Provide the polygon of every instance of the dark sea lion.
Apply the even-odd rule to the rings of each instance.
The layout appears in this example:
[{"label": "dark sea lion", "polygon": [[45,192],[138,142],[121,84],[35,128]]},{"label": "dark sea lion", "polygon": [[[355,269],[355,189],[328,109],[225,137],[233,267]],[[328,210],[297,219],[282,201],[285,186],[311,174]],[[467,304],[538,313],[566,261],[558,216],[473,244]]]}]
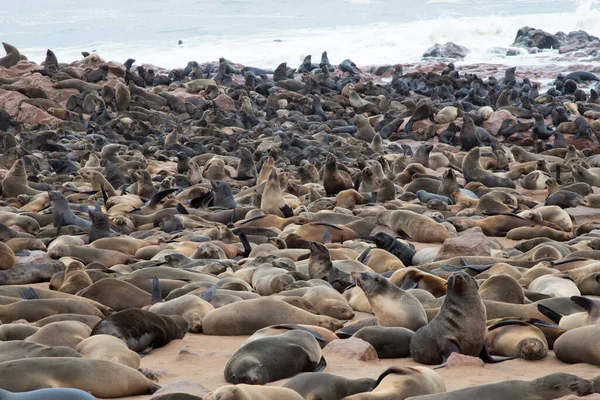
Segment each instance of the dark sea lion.
[{"label": "dark sea lion", "polygon": [[469,151],[463,160],[462,169],[466,182],[478,181],[488,187],[503,187],[514,188],[516,187],[514,183],[511,179],[493,174],[482,168],[480,161],[480,147],[475,147]]},{"label": "dark sea lion", "polygon": [[478,291],[476,281],[465,272],[455,272],[448,278],[447,291],[443,305],[435,318],[427,325],[417,331],[410,345],[411,355],[415,361],[426,364],[441,364],[445,358],[449,357],[451,353],[455,352],[476,357],[480,354],[485,342],[486,318],[486,311]]},{"label": "dark sea lion", "polygon": [[333,196],[344,190],[351,189],[353,185],[351,177],[344,171],[338,170],[336,158],[331,154],[327,156],[323,177],[324,187],[328,196]]},{"label": "dark sea lion", "polygon": [[377,352],[378,358],[382,359],[389,358],[401,358],[410,356],[410,343],[414,335],[413,331],[407,328],[393,327],[372,326],[370,327],[363,327],[352,336],[361,339],[367,342],[373,346]]},{"label": "dark sea lion", "polygon": [[279,335],[259,338],[245,343],[234,353],[228,361],[224,373],[226,381],[235,384],[241,383],[262,385],[277,380],[294,376],[301,372],[319,370],[319,364],[321,360],[321,349],[315,337],[311,333],[301,330],[292,330]]},{"label": "dark sea lion", "polygon": [[139,309],[128,309],[111,315],[97,324],[92,331],[90,335],[105,334],[114,336],[125,342],[130,349],[139,353],[148,352],[154,348],[158,348],[164,346],[173,340],[183,338],[188,330],[188,322],[180,316],[163,316]]},{"label": "dark sea lion", "polygon": [[21,55],[17,48],[3,41],[2,44],[7,55],[1,58],[0,59],[0,66],[8,69],[12,67],[18,63],[21,59]]}]

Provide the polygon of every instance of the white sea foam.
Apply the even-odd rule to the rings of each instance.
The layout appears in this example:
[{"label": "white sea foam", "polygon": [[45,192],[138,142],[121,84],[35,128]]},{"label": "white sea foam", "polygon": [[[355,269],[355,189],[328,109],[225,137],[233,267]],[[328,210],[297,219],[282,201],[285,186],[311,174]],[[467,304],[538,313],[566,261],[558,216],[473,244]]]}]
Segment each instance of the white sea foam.
[{"label": "white sea foam", "polygon": [[[159,40],[140,41],[135,37],[122,38],[122,42],[95,42],[71,47],[53,48],[59,59],[64,61],[78,59],[82,50],[97,50],[105,59],[123,61],[131,57],[136,59],[138,63],[150,63],[169,68],[185,66],[188,61],[213,61],[221,57],[246,64],[267,68],[275,68],[281,61],[287,61],[290,66],[297,66],[306,54],[311,54],[314,62],[318,62],[322,51],[327,49],[331,63],[338,63],[347,57],[360,65],[419,62],[424,51],[436,43],[454,42],[467,47],[471,51],[463,63],[508,63],[512,65],[535,64],[552,58],[555,53],[545,52],[506,57],[506,50],[513,43],[517,30],[525,25],[552,32],[582,30],[600,37],[600,8],[597,1],[590,0],[573,5],[573,11],[557,13],[544,13],[541,5],[539,14],[508,15],[500,14],[466,17],[449,16],[440,18],[416,20],[409,22],[392,22],[369,24],[370,18],[365,18],[363,25],[342,26],[319,29],[310,28],[290,30],[264,29],[253,35],[219,35],[217,30],[198,36],[183,38],[184,43],[180,45]],[[21,49],[31,59],[39,62],[44,59],[46,47],[30,47]],[[427,0],[431,3],[461,2],[464,0]],[[518,7],[519,0],[506,0],[505,4]],[[372,2],[378,0],[345,0],[354,3]],[[44,45],[43,37],[39,37],[40,45]],[[178,29],[176,24],[167,29]],[[83,18],[80,14],[74,18]]]}]

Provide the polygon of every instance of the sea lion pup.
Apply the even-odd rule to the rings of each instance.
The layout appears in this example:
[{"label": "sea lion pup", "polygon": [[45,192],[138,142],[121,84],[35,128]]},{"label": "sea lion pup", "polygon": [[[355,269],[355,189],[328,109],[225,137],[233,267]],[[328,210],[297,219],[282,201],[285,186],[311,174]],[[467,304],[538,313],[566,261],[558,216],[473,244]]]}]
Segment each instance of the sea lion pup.
[{"label": "sea lion pup", "polygon": [[[379,274],[371,273],[352,273],[352,276],[357,284],[365,293],[376,317],[379,325],[386,327],[403,327],[415,331],[427,324],[427,316],[423,307],[419,301],[412,295],[396,286]],[[403,306],[398,307],[399,303]]]},{"label": "sea lion pup", "polygon": [[353,188],[353,184],[352,179],[347,172],[338,170],[336,158],[332,153],[327,156],[323,174],[323,183],[327,196],[331,197],[336,195],[341,191]]},{"label": "sea lion pup", "polygon": [[485,345],[489,354],[503,356],[507,357],[522,358],[529,360],[538,360],[547,356],[549,347],[544,333],[534,325],[518,320],[504,320],[489,327],[486,334]]},{"label": "sea lion pup", "polygon": [[275,336],[267,336],[245,342],[231,357],[225,366],[224,377],[227,382],[236,384],[241,383],[261,385],[281,379],[292,377],[302,372],[321,371],[326,365],[321,353],[321,348],[312,333],[302,330],[292,330]]},{"label": "sea lion pup", "polygon": [[344,398],[344,400],[381,400],[404,399],[414,396],[419,398],[424,395],[446,392],[444,380],[440,377],[438,373],[429,368],[418,366],[414,367],[390,367],[380,375],[377,381],[376,388],[371,392],[355,394]]},{"label": "sea lion pup", "polygon": [[372,391],[376,385],[376,380],[369,378],[349,379],[345,377],[322,372],[307,374],[302,374],[295,377],[286,382],[283,387],[291,389],[298,393],[305,399],[336,400],[359,393],[368,392]]},{"label": "sea lion pup", "polygon": [[332,288],[324,286],[316,286],[318,287],[309,288],[302,297],[312,303],[319,313],[320,314],[329,316],[341,320],[348,320],[354,318],[354,313],[347,300],[342,295]]},{"label": "sea lion pup", "polygon": [[372,236],[366,237],[365,240],[372,240],[377,247],[390,253],[399,259],[406,266],[412,265],[412,259],[416,253],[414,246],[404,243],[390,235],[384,232],[379,232]]},{"label": "sea lion pup", "polygon": [[563,373],[554,373],[531,381],[515,380],[503,381],[495,383],[470,387],[449,392],[431,395],[411,397],[406,400],[457,400],[472,399],[503,400],[507,399],[520,400],[551,399],[572,395],[577,396],[584,396],[591,393],[594,387],[594,382],[579,377],[575,375]]},{"label": "sea lion pup", "polygon": [[[160,388],[150,381],[143,375],[135,369],[110,361],[68,357],[59,358],[53,357],[51,358],[37,358],[12,361],[0,363],[0,387],[13,392],[23,392],[36,390],[50,387],[65,387],[79,389],[90,393],[99,398],[112,398],[151,394]],[[110,384],[106,384],[105,379],[110,380]],[[100,375],[104,379],[97,379]],[[27,375],[27,379],[21,378]]]},{"label": "sea lion pup", "polygon": [[278,175],[275,169],[273,169],[264,187],[262,195],[260,208],[266,213],[283,217],[289,217],[293,215],[293,211],[285,201],[282,194]]},{"label": "sea lion pup", "polygon": [[201,298],[192,294],[188,294],[168,301],[163,303],[159,303],[155,304],[149,308],[149,311],[162,315],[178,315],[185,319],[188,323],[190,332],[195,333],[202,333],[202,319],[208,312],[216,308],[208,302]]},{"label": "sea lion pup", "polygon": [[446,296],[440,310],[434,319],[427,325],[417,330],[410,346],[411,355],[415,361],[425,364],[440,364],[454,352],[477,357],[481,352],[484,346],[486,327],[486,310],[478,291],[477,284],[473,278],[463,271],[452,273],[448,279]]},{"label": "sea lion pup", "polygon": [[284,387],[272,386],[262,386],[241,384],[239,385],[229,385],[223,386],[209,393],[203,397],[203,400],[259,400],[304,400],[302,396],[293,390]]},{"label": "sea lion pup", "polygon": [[154,348],[158,348],[164,346],[173,340],[183,338],[188,330],[188,322],[180,316],[175,315],[167,316],[163,316],[147,311],[139,309],[128,309],[111,315],[97,324],[92,331],[91,335],[104,334],[115,336],[125,342],[130,349],[139,353],[146,353],[150,351]]},{"label": "sea lion pup", "polygon": [[352,336],[363,340],[372,345],[375,349],[379,359],[392,358],[401,358],[410,356],[410,343],[415,333],[408,328],[392,327],[368,326],[360,329]]},{"label": "sea lion pup", "polygon": [[462,164],[462,172],[467,183],[474,181],[479,182],[488,187],[499,187],[516,188],[515,184],[511,179],[491,173],[483,168],[480,163],[480,147],[476,147],[471,149],[464,158]]},{"label": "sea lion pup", "polygon": [[315,315],[277,299],[264,297],[233,303],[211,311],[206,314],[202,321],[203,333],[209,335],[250,335],[263,328],[273,325],[290,323],[320,326],[334,331],[342,327],[341,321],[325,316]]},{"label": "sea lion pup", "polygon": [[111,361],[137,369],[140,367],[140,356],[135,352],[129,349],[123,341],[111,335],[94,335],[80,342],[75,348],[83,357],[91,359],[97,359]]},{"label": "sea lion pup", "polygon": [[404,233],[409,236],[412,240],[425,243],[429,243],[442,242],[446,239],[452,236],[445,227],[445,226],[436,222],[429,217],[406,210],[397,210],[395,211],[383,211],[377,214],[377,224],[386,226],[400,234]]},{"label": "sea lion pup", "polygon": [[22,194],[34,196],[43,192],[30,187],[27,181],[27,176],[22,159],[17,159],[2,181],[2,194],[5,199],[12,197],[16,197]]}]

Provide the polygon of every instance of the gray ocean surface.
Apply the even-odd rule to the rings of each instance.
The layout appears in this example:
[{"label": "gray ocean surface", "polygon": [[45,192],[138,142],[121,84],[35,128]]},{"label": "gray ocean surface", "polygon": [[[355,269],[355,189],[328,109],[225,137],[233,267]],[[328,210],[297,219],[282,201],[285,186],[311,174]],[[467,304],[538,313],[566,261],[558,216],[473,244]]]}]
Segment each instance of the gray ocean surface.
[{"label": "gray ocean surface", "polygon": [[[425,50],[434,44],[451,41],[465,46],[471,50],[464,63],[502,62],[519,28],[527,25],[552,32],[582,29],[600,37],[600,2],[596,0],[576,1],[552,0],[240,0],[0,0],[0,40],[16,46],[33,61],[42,62],[47,48],[53,49],[60,61],[68,62],[81,58],[80,51],[96,51],[107,60],[123,61],[134,57],[138,63],[148,63],[169,68],[184,66],[190,59],[201,62],[216,60],[220,56],[248,65],[271,68],[284,61],[295,66],[309,53],[318,61],[323,50],[327,50],[333,64],[348,57],[360,65],[418,62]],[[511,58],[511,64],[534,64],[550,61],[551,52],[534,55],[523,54]]]}]

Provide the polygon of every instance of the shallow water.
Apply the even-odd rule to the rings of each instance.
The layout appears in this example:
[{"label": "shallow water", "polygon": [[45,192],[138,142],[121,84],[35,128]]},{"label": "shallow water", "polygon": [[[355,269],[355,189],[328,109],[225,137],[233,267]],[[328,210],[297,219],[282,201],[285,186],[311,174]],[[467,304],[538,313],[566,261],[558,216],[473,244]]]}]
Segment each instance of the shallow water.
[{"label": "shallow water", "polygon": [[272,68],[284,60],[294,67],[309,53],[318,62],[322,51],[326,49],[333,64],[350,57],[358,65],[418,62],[425,50],[434,44],[450,41],[463,45],[471,50],[464,63],[494,62],[509,62],[514,65],[547,62],[553,53],[512,57],[506,61],[506,50],[512,43],[519,28],[527,25],[553,32],[581,29],[600,37],[600,1],[528,0],[475,1],[465,0],[232,0],[107,0],[97,1],[63,0],[0,0],[0,39],[16,46],[33,61],[43,61],[46,48],[51,48],[63,62],[78,59],[81,51],[98,51],[104,58],[124,61],[131,56],[139,63],[150,63],[166,67],[184,66],[189,60],[210,61],[222,56],[249,65]]}]

